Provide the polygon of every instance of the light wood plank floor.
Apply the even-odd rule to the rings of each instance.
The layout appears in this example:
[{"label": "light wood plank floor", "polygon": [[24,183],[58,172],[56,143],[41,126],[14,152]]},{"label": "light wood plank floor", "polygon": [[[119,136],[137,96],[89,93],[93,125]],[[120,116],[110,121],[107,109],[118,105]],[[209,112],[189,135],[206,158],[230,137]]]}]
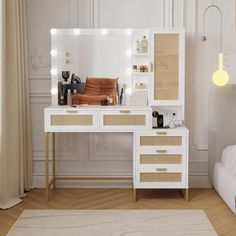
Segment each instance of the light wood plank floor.
[{"label": "light wood plank floor", "polygon": [[213,189],[190,189],[190,202],[185,202],[178,190],[138,190],[138,202],[132,202],[132,189],[56,189],[51,192],[51,198],[49,202],[45,201],[44,189],[35,189],[28,193],[28,196],[24,198],[23,202],[10,209],[0,211],[0,236],[6,235],[9,230],[24,209],[203,209],[217,232],[220,236],[236,236],[236,217],[225,204],[223,201]]}]

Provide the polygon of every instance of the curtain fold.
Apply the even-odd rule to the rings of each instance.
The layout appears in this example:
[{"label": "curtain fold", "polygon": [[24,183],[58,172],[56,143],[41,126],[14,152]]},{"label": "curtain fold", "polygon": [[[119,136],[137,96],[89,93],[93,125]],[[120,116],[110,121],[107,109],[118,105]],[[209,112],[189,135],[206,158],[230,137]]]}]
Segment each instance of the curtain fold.
[{"label": "curtain fold", "polygon": [[0,0],[1,2],[1,42],[1,68],[0,87],[1,91],[0,96],[1,103],[0,108],[0,151],[1,155],[0,160],[0,208],[6,209],[20,202],[20,197],[24,196],[24,189],[31,189],[32,181],[32,156],[31,133],[31,121],[30,116],[29,93],[28,71],[27,56],[27,45],[26,22],[26,11],[25,0]]}]

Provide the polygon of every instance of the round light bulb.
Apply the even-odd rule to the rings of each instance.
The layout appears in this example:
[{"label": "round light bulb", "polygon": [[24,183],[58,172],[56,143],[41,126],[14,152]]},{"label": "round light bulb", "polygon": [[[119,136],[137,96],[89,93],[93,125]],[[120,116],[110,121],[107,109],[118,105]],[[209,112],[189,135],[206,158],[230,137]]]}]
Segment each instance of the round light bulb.
[{"label": "round light bulb", "polygon": [[78,35],[80,34],[80,29],[74,29],[73,32],[73,34]]},{"label": "round light bulb", "polygon": [[127,29],[126,32],[127,35],[132,35],[133,31],[132,29]]},{"label": "round light bulb", "polygon": [[126,56],[132,56],[132,50],[130,49],[126,51]]},{"label": "round light bulb", "polygon": [[108,33],[108,29],[104,29],[106,28],[102,29],[101,33],[104,35],[107,35]]},{"label": "round light bulb", "polygon": [[212,79],[215,85],[219,86],[223,86],[228,83],[229,79],[229,76],[227,72],[223,69],[224,67],[224,57],[223,53],[219,53],[218,58],[219,56],[219,69],[213,73]]},{"label": "round light bulb", "polygon": [[57,88],[52,88],[51,90],[51,94],[54,95],[56,95],[58,92]]},{"label": "round light bulb", "polygon": [[56,56],[57,54],[57,50],[54,50],[54,49],[50,51],[51,56]]},{"label": "round light bulb", "polygon": [[53,68],[52,68],[50,72],[51,72],[51,75],[56,75],[57,73],[57,69]]},{"label": "round light bulb", "polygon": [[228,83],[229,79],[229,77],[228,73],[224,70],[218,70],[214,72],[212,78],[213,81],[215,85],[219,86],[223,86]]},{"label": "round light bulb", "polygon": [[128,68],[126,71],[126,74],[130,76],[131,74],[132,76],[132,69]]},{"label": "round light bulb", "polygon": [[126,93],[129,95],[133,94],[132,93],[132,88],[127,88]]},{"label": "round light bulb", "polygon": [[51,35],[56,35],[57,31],[55,28],[52,28],[50,31]]}]

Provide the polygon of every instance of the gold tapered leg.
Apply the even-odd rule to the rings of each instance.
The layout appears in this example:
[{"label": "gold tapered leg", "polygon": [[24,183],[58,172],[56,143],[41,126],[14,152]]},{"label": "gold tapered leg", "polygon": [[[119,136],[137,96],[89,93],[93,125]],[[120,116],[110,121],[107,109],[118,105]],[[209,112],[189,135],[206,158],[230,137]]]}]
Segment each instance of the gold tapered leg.
[{"label": "gold tapered leg", "polygon": [[189,201],[189,189],[185,189],[184,192],[184,197],[185,201]]},{"label": "gold tapered leg", "polygon": [[55,180],[56,174],[56,170],[55,155],[55,132],[53,132],[52,135],[52,164],[53,180],[53,188],[57,187],[56,186],[56,182]]},{"label": "gold tapered leg", "polygon": [[133,189],[133,200],[136,201],[137,201],[137,191],[134,187]]},{"label": "gold tapered leg", "polygon": [[48,150],[49,152],[48,147],[49,145],[48,144],[49,132],[45,132],[45,187],[46,199],[48,202],[49,198],[49,175],[48,160]]}]

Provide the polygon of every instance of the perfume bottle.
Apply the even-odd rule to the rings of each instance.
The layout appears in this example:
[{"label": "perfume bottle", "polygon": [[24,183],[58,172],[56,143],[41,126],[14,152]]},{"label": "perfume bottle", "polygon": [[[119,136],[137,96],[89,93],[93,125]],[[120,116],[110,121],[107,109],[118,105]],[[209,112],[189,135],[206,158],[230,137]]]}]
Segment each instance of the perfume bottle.
[{"label": "perfume bottle", "polygon": [[71,91],[72,90],[68,89],[67,94],[67,105],[71,106],[72,104],[72,96]]},{"label": "perfume bottle", "polygon": [[148,39],[147,41],[146,36],[143,36],[143,38],[141,44],[142,49],[142,53],[147,53],[148,51]]}]

